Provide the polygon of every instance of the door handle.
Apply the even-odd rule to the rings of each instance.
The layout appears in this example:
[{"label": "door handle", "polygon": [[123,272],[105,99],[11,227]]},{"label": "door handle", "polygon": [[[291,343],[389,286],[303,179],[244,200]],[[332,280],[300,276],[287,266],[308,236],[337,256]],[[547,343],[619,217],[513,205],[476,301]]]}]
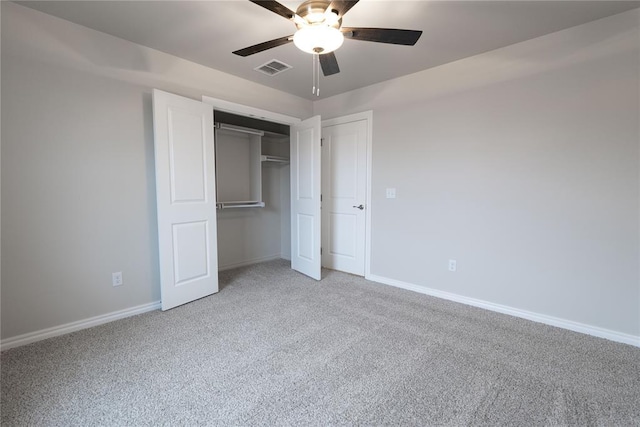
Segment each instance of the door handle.
[{"label": "door handle", "polygon": [[357,208],[358,209],[363,210],[364,208],[363,204],[358,205],[360,206],[353,206],[353,208]]}]

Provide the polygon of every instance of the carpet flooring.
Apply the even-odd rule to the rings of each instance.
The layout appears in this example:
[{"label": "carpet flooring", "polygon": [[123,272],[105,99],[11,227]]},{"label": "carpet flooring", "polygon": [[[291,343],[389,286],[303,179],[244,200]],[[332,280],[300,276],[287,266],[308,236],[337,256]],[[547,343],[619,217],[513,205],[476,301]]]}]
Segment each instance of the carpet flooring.
[{"label": "carpet flooring", "polygon": [[542,425],[640,426],[640,349],[371,282],[341,272],[327,271],[319,283],[291,270],[285,261],[275,261],[220,273],[221,292],[166,312],[155,311],[2,352],[1,357],[1,422],[3,426],[248,425],[488,425],[533,426]]}]

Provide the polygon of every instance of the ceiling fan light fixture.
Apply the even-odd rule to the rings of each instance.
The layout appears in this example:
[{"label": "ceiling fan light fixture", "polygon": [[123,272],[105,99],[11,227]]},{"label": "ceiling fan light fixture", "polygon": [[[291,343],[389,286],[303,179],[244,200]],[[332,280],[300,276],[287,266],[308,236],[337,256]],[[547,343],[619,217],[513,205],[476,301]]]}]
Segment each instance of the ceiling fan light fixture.
[{"label": "ceiling fan light fixture", "polygon": [[339,28],[339,22],[340,18],[335,10],[330,10],[328,9],[324,14],[324,18],[323,23],[328,26],[336,26],[336,24]]},{"label": "ceiling fan light fixture", "polygon": [[344,37],[341,31],[334,27],[320,24],[301,27],[294,35],[293,40],[296,47],[305,52],[313,54],[324,54],[335,51],[343,44]]},{"label": "ceiling fan light fixture", "polygon": [[316,24],[325,21],[326,17],[326,12],[331,12],[329,9],[330,1],[326,0],[306,0],[301,4],[296,11],[296,14],[300,16],[309,24]]}]

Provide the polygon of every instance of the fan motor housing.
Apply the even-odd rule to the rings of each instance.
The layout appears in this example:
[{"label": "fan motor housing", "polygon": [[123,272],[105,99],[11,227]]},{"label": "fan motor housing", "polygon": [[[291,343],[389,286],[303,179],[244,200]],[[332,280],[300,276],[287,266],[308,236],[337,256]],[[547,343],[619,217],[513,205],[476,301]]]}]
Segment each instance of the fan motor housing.
[{"label": "fan motor housing", "polygon": [[[306,0],[296,9],[296,14],[305,20],[310,25],[322,23],[325,19],[325,13],[330,6],[330,1],[324,0]],[[340,28],[342,18],[337,10],[332,10],[339,19],[332,26],[336,28]]]}]

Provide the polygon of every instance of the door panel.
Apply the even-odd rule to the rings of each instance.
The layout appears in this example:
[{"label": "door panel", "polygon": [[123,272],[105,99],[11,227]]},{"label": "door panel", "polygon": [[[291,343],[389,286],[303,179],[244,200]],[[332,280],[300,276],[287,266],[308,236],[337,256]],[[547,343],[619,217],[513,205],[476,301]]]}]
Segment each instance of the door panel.
[{"label": "door panel", "polygon": [[329,214],[328,229],[331,230],[328,248],[328,253],[335,256],[339,256],[351,258],[355,258],[357,247],[356,241],[357,235],[357,215],[349,213],[345,214],[339,214],[334,212]]},{"label": "door panel", "polygon": [[295,158],[296,162],[296,166],[295,170],[297,178],[297,196],[298,200],[312,200],[316,189],[314,183],[314,176],[317,171],[314,171],[315,167],[315,162],[317,155],[314,149],[314,128],[302,128],[296,136],[296,144],[297,154]]},{"label": "door panel", "polygon": [[327,144],[330,160],[330,167],[332,174],[329,178],[331,185],[330,192],[332,199],[347,199],[352,200],[358,198],[358,175],[359,171],[358,156],[358,137],[357,133],[342,135],[336,133],[342,129],[330,129]]},{"label": "door panel", "polygon": [[290,159],[291,175],[291,244],[292,252],[291,256],[292,268],[317,280],[321,280],[321,213],[320,209],[321,167],[321,143],[320,139],[321,125],[320,116],[316,116],[291,127]]},{"label": "door panel", "polygon": [[174,278],[176,286],[182,285],[201,278],[206,277],[210,274],[209,255],[209,251],[207,239],[208,231],[208,225],[207,221],[197,221],[192,223],[173,224],[174,273]]},{"label": "door panel", "polygon": [[217,239],[216,218],[214,137],[213,130],[213,106],[161,91],[153,90],[154,137],[160,269],[162,311],[214,293],[218,291]]},{"label": "door panel", "polygon": [[205,131],[201,122],[202,117],[198,114],[178,109],[172,106],[167,106],[168,120],[169,153],[171,180],[172,203],[187,202],[206,202],[207,186],[205,168],[205,146],[206,142],[204,138]]},{"label": "door panel", "polygon": [[312,262],[314,258],[314,249],[316,245],[314,237],[314,230],[315,222],[312,215],[298,214],[297,218],[298,228],[298,245],[296,253],[302,259]]},{"label": "door panel", "polygon": [[366,119],[328,126],[322,128],[323,147],[322,152],[322,187],[323,201],[322,210],[323,220],[322,245],[324,249],[322,257],[322,265],[329,268],[363,276],[365,271],[365,242],[367,166],[367,131],[368,125]]}]

